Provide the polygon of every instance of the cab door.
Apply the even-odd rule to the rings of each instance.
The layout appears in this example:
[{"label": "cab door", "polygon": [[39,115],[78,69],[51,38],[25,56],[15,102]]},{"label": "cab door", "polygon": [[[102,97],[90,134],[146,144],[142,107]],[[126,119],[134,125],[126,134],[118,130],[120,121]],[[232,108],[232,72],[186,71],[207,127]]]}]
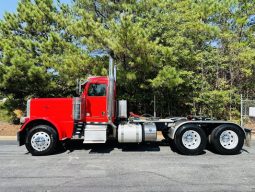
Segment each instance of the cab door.
[{"label": "cab door", "polygon": [[106,95],[107,85],[104,83],[89,83],[88,86],[86,98],[86,105],[85,116],[86,122],[107,122],[107,99]]}]

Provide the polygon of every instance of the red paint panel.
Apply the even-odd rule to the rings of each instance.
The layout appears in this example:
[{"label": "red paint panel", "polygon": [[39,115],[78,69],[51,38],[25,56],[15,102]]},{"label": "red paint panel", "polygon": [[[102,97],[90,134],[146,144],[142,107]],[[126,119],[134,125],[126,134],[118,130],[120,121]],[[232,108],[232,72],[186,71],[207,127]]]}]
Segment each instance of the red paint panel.
[{"label": "red paint panel", "polygon": [[71,98],[41,98],[39,99],[33,99],[31,100],[30,109],[30,119],[43,119],[48,120],[55,124],[58,131],[62,138],[59,139],[61,139],[66,137],[70,138],[72,137],[74,121],[73,122],[72,111],[72,107],[73,99]]},{"label": "red paint panel", "polygon": [[86,105],[85,116],[86,122],[107,122],[107,117],[106,100],[106,96],[96,97],[92,96],[88,96],[86,100]]}]

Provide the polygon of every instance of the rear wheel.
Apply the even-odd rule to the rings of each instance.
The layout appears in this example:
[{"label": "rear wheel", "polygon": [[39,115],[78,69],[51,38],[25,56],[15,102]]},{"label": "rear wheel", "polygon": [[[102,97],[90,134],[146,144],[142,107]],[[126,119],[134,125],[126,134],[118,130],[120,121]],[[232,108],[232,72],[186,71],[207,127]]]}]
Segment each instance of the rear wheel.
[{"label": "rear wheel", "polygon": [[217,152],[224,155],[232,155],[240,153],[244,143],[244,132],[238,127],[234,125],[230,125],[226,124],[225,125],[221,125],[217,127],[212,131],[211,136],[211,141],[212,145]]},{"label": "rear wheel", "polygon": [[51,154],[56,150],[57,144],[57,134],[55,130],[51,127],[47,125],[37,125],[30,130],[28,131],[25,144],[28,151],[33,155],[46,155]]},{"label": "rear wheel", "polygon": [[174,141],[177,149],[178,149],[180,153],[187,155],[197,155],[202,153],[206,146],[207,139],[205,134],[203,130],[199,127],[195,125],[187,125],[178,129],[175,135],[175,137]]}]

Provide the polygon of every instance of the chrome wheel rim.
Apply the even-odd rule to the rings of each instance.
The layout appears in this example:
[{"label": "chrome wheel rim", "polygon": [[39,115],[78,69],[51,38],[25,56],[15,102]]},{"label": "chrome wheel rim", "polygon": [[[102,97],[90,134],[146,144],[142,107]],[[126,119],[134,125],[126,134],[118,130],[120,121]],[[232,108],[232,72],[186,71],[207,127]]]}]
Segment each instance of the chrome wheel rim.
[{"label": "chrome wheel rim", "polygon": [[185,147],[192,150],[198,148],[200,146],[201,142],[201,138],[198,132],[197,132],[193,130],[189,130],[185,132],[184,133],[182,136],[182,142],[184,146]]},{"label": "chrome wheel rim", "polygon": [[43,151],[47,149],[50,145],[51,144],[51,140],[49,134],[48,134],[45,132],[38,132],[34,134],[31,139],[31,145],[35,150],[39,151]]},{"label": "chrome wheel rim", "polygon": [[223,131],[220,136],[220,143],[222,146],[223,147],[226,149],[234,149],[238,144],[239,139],[237,134],[234,131],[230,130],[225,130],[227,131]]}]

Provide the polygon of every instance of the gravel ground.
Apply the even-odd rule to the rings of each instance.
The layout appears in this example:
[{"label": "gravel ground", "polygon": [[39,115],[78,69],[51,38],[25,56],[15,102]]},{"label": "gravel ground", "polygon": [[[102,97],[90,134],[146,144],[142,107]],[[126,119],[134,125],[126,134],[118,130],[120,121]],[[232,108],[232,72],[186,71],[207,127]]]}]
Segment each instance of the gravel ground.
[{"label": "gravel ground", "polygon": [[19,131],[20,125],[14,125],[9,123],[3,122],[0,121],[0,136],[16,136],[18,129]]}]

